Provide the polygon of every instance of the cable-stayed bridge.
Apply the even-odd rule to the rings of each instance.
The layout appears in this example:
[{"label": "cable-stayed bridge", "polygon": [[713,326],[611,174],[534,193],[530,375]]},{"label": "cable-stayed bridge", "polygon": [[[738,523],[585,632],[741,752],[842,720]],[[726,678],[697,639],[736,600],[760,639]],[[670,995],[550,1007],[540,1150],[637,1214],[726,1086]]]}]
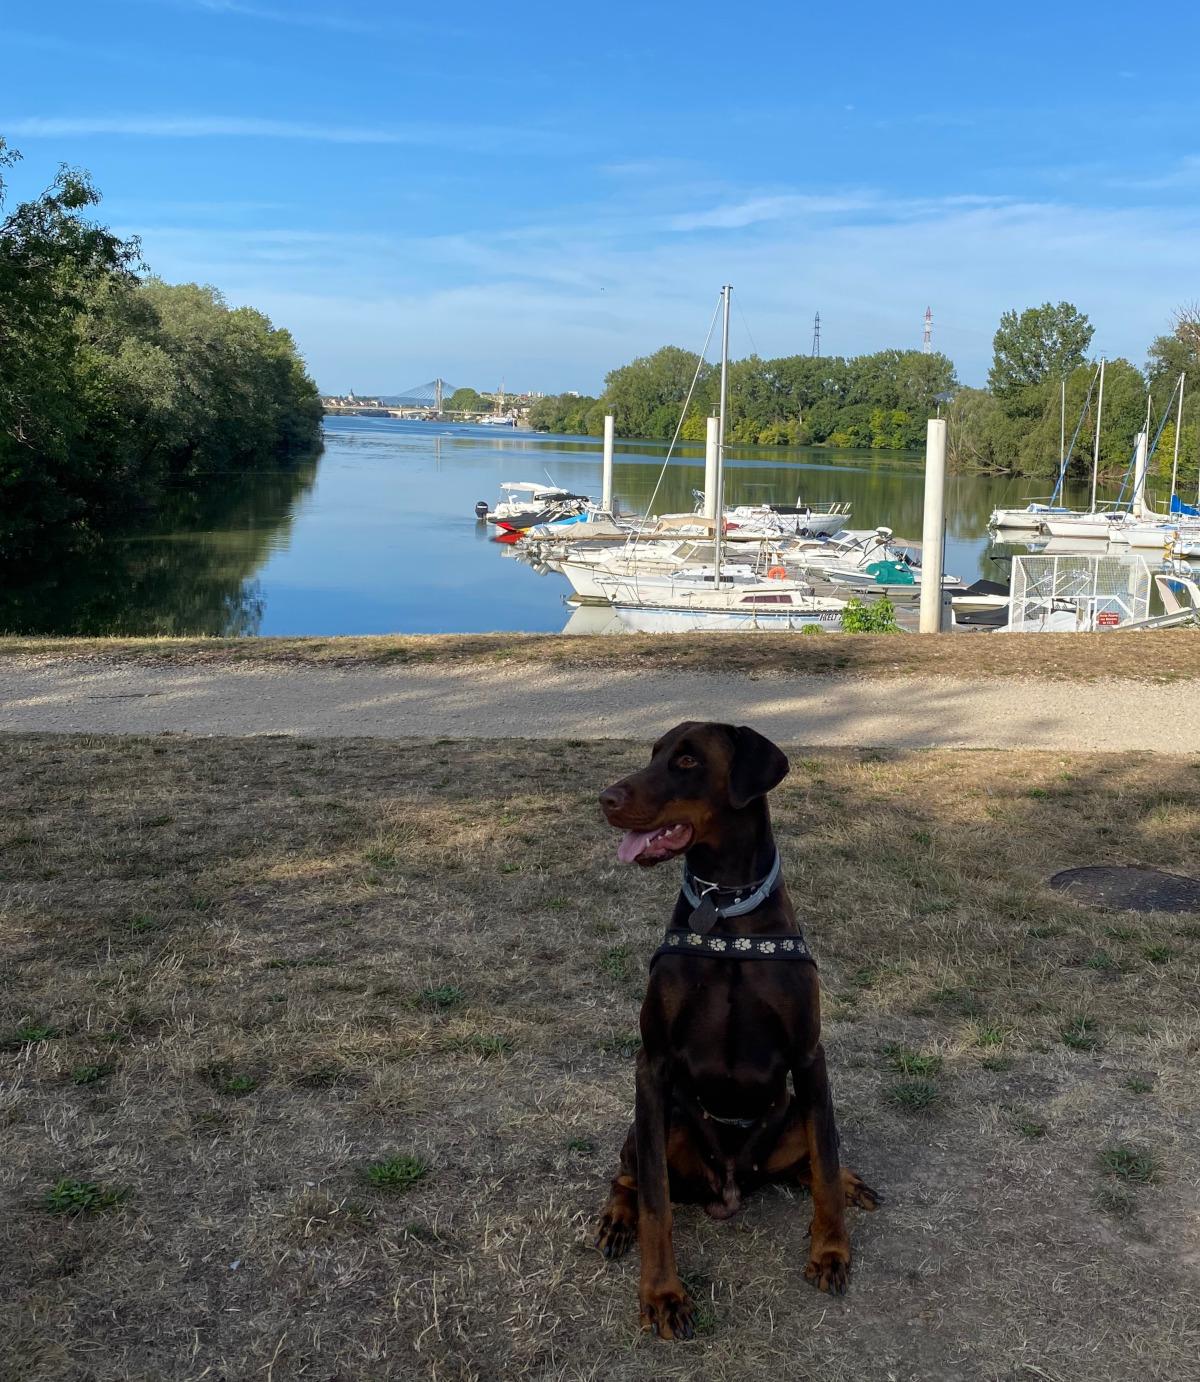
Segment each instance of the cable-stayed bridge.
[{"label": "cable-stayed bridge", "polygon": [[454,386],[441,379],[436,379],[417,386],[400,394],[380,397],[380,403],[392,407],[405,407],[428,408],[438,411],[442,410],[444,399],[453,395],[456,390]]}]

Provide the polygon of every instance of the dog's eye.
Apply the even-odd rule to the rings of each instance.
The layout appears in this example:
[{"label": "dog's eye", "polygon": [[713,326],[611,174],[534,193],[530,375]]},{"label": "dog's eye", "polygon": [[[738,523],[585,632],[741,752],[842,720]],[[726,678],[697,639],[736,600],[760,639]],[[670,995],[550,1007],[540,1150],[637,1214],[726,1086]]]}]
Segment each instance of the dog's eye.
[{"label": "dog's eye", "polygon": [[697,766],[697,760],[693,757],[689,755],[682,755],[676,762],[676,766],[685,769],[690,769]]}]

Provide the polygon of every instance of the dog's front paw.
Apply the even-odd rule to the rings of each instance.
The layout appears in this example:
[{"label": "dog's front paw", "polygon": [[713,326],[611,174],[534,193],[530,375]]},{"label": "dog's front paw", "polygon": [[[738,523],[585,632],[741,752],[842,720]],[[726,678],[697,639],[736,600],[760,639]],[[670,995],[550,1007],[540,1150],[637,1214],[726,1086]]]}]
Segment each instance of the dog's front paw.
[{"label": "dog's front paw", "polygon": [[673,1284],[661,1289],[643,1292],[641,1298],[640,1322],[643,1329],[653,1329],[657,1336],[664,1339],[691,1339],[695,1331],[693,1302],[680,1281],[676,1280]]},{"label": "dog's front paw", "polygon": [[814,1247],[805,1271],[806,1278],[818,1289],[834,1295],[842,1295],[848,1290],[850,1270],[850,1253],[848,1247],[830,1246],[819,1251]]},{"label": "dog's front paw", "polygon": [[620,1258],[630,1249],[637,1237],[636,1220],[625,1206],[611,1204],[602,1212],[593,1242],[606,1258],[615,1259]]},{"label": "dog's front paw", "polygon": [[867,1184],[855,1173],[844,1168],[841,1173],[847,1207],[856,1207],[868,1211],[874,1211],[882,1201],[882,1196]]}]

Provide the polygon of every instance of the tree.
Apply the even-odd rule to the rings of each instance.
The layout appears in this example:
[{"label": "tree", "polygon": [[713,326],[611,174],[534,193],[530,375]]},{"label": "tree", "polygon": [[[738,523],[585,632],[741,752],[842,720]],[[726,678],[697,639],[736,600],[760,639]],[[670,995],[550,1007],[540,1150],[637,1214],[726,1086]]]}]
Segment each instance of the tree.
[{"label": "tree", "polygon": [[[0,557],[42,548],[47,530],[83,532],[159,503],[167,483],[197,484],[237,469],[267,468],[318,442],[322,405],[289,334],[251,308],[230,309],[214,288],[141,279],[140,247],[87,220],[84,213],[99,200],[86,174],[63,167],[50,189],[0,219]],[[16,159],[0,139],[0,170]]]},{"label": "tree", "polygon": [[530,408],[529,421],[534,430],[572,435],[586,435],[603,427],[593,428],[592,415],[596,408],[597,400],[589,396],[565,394],[556,396],[549,395],[541,399]]},{"label": "tree", "polygon": [[444,401],[443,408],[448,411],[477,412],[487,412],[491,410],[491,403],[486,400],[473,388],[458,388],[449,398]]},{"label": "tree", "polygon": [[1094,331],[1087,318],[1071,304],[1064,301],[1055,306],[1048,302],[1039,307],[1027,308],[1018,315],[1014,309],[1004,313],[994,339],[994,359],[989,375],[989,385],[996,395],[1002,397],[1045,382],[1061,380],[1083,362]]}]

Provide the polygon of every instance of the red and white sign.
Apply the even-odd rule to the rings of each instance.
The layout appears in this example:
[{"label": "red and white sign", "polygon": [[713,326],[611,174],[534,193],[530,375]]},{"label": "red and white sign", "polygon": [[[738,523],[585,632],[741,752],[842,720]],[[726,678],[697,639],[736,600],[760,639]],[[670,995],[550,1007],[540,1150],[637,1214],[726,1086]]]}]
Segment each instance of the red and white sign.
[{"label": "red and white sign", "polygon": [[1098,613],[1096,621],[1098,627],[1115,627],[1119,625],[1120,621],[1120,614],[1110,611],[1103,611]]}]

